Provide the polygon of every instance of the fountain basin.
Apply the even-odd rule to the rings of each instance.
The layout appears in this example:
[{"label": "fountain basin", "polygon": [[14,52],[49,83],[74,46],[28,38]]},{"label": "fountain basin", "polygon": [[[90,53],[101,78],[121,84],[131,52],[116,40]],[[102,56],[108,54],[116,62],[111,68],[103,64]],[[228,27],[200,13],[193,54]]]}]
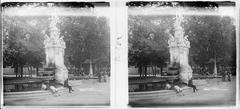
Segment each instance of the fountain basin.
[{"label": "fountain basin", "polygon": [[[130,77],[129,80],[129,92],[139,92],[150,91],[165,90],[165,86],[167,81],[173,81],[178,78],[176,77],[178,76],[163,76],[159,77],[158,76],[154,77],[148,77],[144,78],[136,77]],[[194,85],[203,84],[201,83],[205,83],[207,82],[203,79],[208,79],[219,78],[217,77],[211,77],[213,76],[209,77],[199,76],[194,76],[194,80],[193,81]]]},{"label": "fountain basin", "polygon": [[[42,81],[47,81],[51,79],[52,78],[48,78],[26,77],[21,78],[11,77],[4,77],[4,99],[14,99],[14,100],[26,98],[39,98],[48,96],[52,96],[52,93],[48,90],[41,90]],[[67,90],[65,88],[61,87],[58,88],[58,89],[61,94],[64,90],[65,89],[67,93]]]},{"label": "fountain basin", "polygon": [[[163,76],[145,77],[147,78],[141,77],[136,77],[131,76],[130,78],[129,76],[129,99],[131,103],[131,101],[149,99],[153,99],[161,97],[176,96],[176,92],[173,90],[166,90],[165,87],[166,81],[177,79],[177,76]],[[207,81],[208,79],[221,78],[221,76],[217,76],[217,77],[212,76],[196,75],[197,76],[193,76],[193,84],[197,86],[197,88],[201,90],[201,86],[202,87],[207,84]],[[185,94],[192,93],[193,91],[193,89],[189,87],[183,86],[185,87],[182,87],[184,95]]]},{"label": "fountain basin", "polygon": [[41,87],[42,81],[48,79],[46,78],[41,78],[25,77],[20,78],[12,77],[5,77],[3,78],[4,82],[4,92],[21,92],[30,91],[41,90]]},{"label": "fountain basin", "polygon": [[[140,100],[151,99],[155,99],[161,97],[168,97],[175,96],[177,95],[175,91],[173,90],[166,90],[162,89],[162,90],[145,91],[133,92],[129,92],[129,98],[130,102],[133,101]],[[200,88],[202,87],[206,84],[207,84],[206,80],[195,80],[193,81],[195,85],[196,85],[198,89],[202,89]],[[185,95],[193,92],[193,89],[189,87],[184,86],[183,88],[182,86],[183,92]]]}]

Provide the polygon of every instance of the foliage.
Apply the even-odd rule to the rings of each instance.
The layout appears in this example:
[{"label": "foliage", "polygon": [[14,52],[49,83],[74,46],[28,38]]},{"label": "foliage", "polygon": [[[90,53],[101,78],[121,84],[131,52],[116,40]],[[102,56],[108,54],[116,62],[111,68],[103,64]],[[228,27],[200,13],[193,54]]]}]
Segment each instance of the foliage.
[{"label": "foliage", "polygon": [[68,49],[66,49],[66,56],[64,57],[68,58],[69,62],[78,67],[80,67],[87,58],[88,60],[91,56],[94,59],[98,59],[103,58],[105,59],[101,60],[99,64],[106,60],[109,65],[110,59],[110,34],[107,19],[103,17],[95,18],[97,17],[89,17],[85,16],[87,17],[62,17],[61,34],[66,37],[63,39],[66,41],[66,45]]},{"label": "foliage", "polygon": [[235,30],[234,19],[230,17],[224,16],[226,17],[214,16],[192,16],[187,18],[187,23],[185,23],[185,27],[186,33],[190,36],[189,39],[191,43],[190,55],[193,59],[194,63],[198,65],[203,66],[211,62],[211,60],[216,58],[216,60],[220,65],[229,66],[235,66],[236,54],[236,39]]},{"label": "foliage", "polygon": [[[155,17],[150,16],[146,17],[140,16],[130,16],[129,21],[129,65],[133,65],[137,66],[137,64],[147,64],[145,65],[153,64],[159,66],[163,66],[167,60],[169,55],[166,51],[168,50],[168,46],[167,42],[168,38],[168,34],[166,32],[169,28],[166,27],[171,27],[172,22],[170,21],[172,20],[171,16],[165,17],[164,17],[160,20],[159,20]],[[157,19],[157,20],[156,22],[155,19]]]}]

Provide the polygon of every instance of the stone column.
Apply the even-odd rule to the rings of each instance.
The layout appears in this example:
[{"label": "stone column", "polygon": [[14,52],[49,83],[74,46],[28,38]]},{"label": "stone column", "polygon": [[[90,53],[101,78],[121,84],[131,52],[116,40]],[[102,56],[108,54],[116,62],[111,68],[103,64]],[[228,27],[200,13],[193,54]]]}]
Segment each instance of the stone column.
[{"label": "stone column", "polygon": [[190,42],[188,40],[188,36],[184,34],[184,30],[181,25],[181,24],[183,20],[183,16],[182,15],[178,15],[175,17],[174,28],[174,36],[170,34],[170,37],[168,41],[170,53],[170,64],[177,63],[180,65],[180,72],[179,77],[183,82],[188,83],[188,82],[192,77],[192,70],[188,62],[189,50],[190,46]]},{"label": "stone column", "polygon": [[91,57],[90,56],[89,63],[89,77],[93,77],[93,66],[92,63],[93,65],[92,61],[93,61]]},{"label": "stone column", "polygon": [[64,50],[66,47],[65,43],[62,36],[61,38],[60,35],[60,31],[57,27],[58,21],[59,23],[59,18],[56,16],[52,16],[50,20],[51,20],[50,27],[50,36],[45,35],[44,45],[46,57],[46,66],[49,67],[55,67],[55,73],[54,77],[56,81],[57,82],[63,84],[64,84],[64,82],[68,77],[68,71],[65,65],[64,64]]}]

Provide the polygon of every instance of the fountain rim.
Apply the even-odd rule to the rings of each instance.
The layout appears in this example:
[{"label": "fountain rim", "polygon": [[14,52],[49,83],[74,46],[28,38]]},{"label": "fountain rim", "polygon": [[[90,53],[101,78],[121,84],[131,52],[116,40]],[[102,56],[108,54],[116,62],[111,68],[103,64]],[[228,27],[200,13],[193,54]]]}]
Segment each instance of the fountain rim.
[{"label": "fountain rim", "polygon": [[174,46],[167,46],[170,48],[180,48],[178,47],[187,48],[192,48],[190,46],[178,45]]},{"label": "fountain rim", "polygon": [[[34,91],[30,91],[16,92],[4,92],[4,97],[12,96],[15,95],[24,96],[28,96],[33,95],[30,97],[34,97],[34,94],[40,94],[35,96],[43,95],[50,94],[52,93],[48,90],[36,90]],[[66,89],[64,87],[60,87],[56,89],[58,89],[58,91],[62,91]]]},{"label": "fountain rim", "polygon": [[57,46],[46,46],[43,48],[61,48],[65,49],[67,47],[59,46],[61,45]]}]

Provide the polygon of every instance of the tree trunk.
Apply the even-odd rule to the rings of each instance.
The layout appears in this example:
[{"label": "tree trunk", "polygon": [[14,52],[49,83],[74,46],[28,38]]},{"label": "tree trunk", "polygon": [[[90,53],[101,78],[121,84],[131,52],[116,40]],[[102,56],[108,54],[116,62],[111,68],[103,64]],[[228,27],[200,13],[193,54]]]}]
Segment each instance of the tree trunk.
[{"label": "tree trunk", "polygon": [[152,73],[155,77],[156,75],[156,73],[154,71],[154,66],[152,65],[151,67],[152,69]]},{"label": "tree trunk", "polygon": [[23,66],[21,64],[21,68],[20,71],[21,69],[20,73],[20,77],[23,77]]},{"label": "tree trunk", "polygon": [[79,71],[79,66],[75,67],[75,68],[74,72],[71,72],[75,75],[77,75]]},{"label": "tree trunk", "polygon": [[14,72],[17,78],[18,76],[18,65],[15,65],[14,68]]},{"label": "tree trunk", "polygon": [[154,71],[156,74],[157,75],[158,74],[157,70],[157,66],[154,66]]},{"label": "tree trunk", "polygon": [[74,74],[73,70],[73,66],[70,66],[70,68],[69,73],[73,73]]},{"label": "tree trunk", "polygon": [[150,73],[151,67],[150,65],[150,69],[148,66],[147,68],[147,72],[149,72],[148,75],[151,76],[151,71]]},{"label": "tree trunk", "polygon": [[161,76],[163,76],[163,67],[161,65],[160,70]]},{"label": "tree trunk", "polygon": [[80,66],[77,71],[76,73],[79,77],[81,70],[81,66]]},{"label": "tree trunk", "polygon": [[147,65],[146,67],[145,65],[144,70],[145,77],[147,77]]},{"label": "tree trunk", "polygon": [[76,72],[76,67],[74,65],[73,73],[75,74],[77,71]]},{"label": "tree trunk", "polygon": [[31,71],[31,66],[28,66],[27,69],[28,69],[28,73],[26,73],[26,77],[27,75],[29,78]]},{"label": "tree trunk", "polygon": [[31,65],[30,67],[30,74],[31,72],[30,76],[32,77],[33,73],[33,69]]},{"label": "tree trunk", "polygon": [[39,76],[39,69],[40,68],[36,67],[36,75]]},{"label": "tree trunk", "polygon": [[142,75],[142,66],[138,66],[138,71],[140,78]]}]

